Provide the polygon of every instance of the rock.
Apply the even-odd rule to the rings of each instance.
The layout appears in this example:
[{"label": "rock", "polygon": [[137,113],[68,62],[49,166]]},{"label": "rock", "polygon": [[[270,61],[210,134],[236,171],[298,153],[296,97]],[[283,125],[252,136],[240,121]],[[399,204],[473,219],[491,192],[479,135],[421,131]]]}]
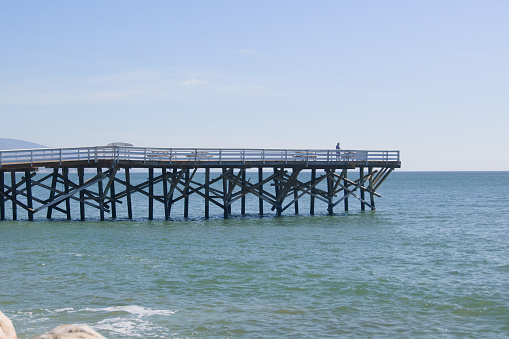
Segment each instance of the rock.
[{"label": "rock", "polygon": [[51,331],[47,333],[36,338],[37,339],[107,339],[88,326],[84,325],[71,324],[73,325],[62,325],[55,328]]},{"label": "rock", "polygon": [[0,339],[17,339],[17,336],[13,325],[9,318],[6,316],[0,311]]}]

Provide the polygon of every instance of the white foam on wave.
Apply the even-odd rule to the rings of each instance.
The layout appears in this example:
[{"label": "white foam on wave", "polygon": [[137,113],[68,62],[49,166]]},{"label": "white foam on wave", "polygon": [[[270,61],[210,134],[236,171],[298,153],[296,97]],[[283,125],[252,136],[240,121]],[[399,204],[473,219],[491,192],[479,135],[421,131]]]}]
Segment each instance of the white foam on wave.
[{"label": "white foam on wave", "polygon": [[88,308],[82,309],[82,311],[101,312],[125,312],[142,317],[146,316],[161,315],[171,315],[176,313],[176,310],[166,310],[152,309],[136,305],[128,305],[126,306],[117,306],[102,308]]},{"label": "white foam on wave", "polygon": [[152,331],[157,327],[150,321],[144,318],[154,316],[169,316],[175,314],[177,310],[168,310],[152,309],[136,305],[129,305],[125,306],[116,306],[101,308],[88,308],[82,309],[82,311],[97,312],[125,312],[129,314],[120,317],[116,316],[111,318],[106,318],[93,325],[94,328],[98,330],[108,331],[120,335],[124,335],[128,334],[131,337],[143,337],[147,331]]},{"label": "white foam on wave", "polygon": [[108,331],[117,334],[123,334],[121,335],[129,334],[130,337],[142,337],[142,333],[148,330],[152,327],[150,322],[139,319],[129,320],[122,318],[109,318],[101,321],[94,325],[95,330],[99,330]]},{"label": "white foam on wave", "polygon": [[[177,310],[155,309],[134,305],[127,305],[125,306],[118,306],[91,308],[75,308],[71,307],[52,310],[48,309],[35,309],[18,312],[12,316],[12,319],[28,321],[33,326],[37,326],[33,324],[44,324],[50,321],[54,321],[54,315],[51,319],[44,315],[53,314],[68,316],[75,318],[74,323],[80,323],[84,316],[89,322],[86,324],[98,331],[103,331],[111,334],[105,336],[124,336],[141,338],[146,337],[146,333],[164,333],[164,328],[158,325],[159,320],[158,317],[166,317],[175,314]],[[167,335],[162,336],[155,334],[151,335],[152,338],[167,337]],[[89,317],[90,312],[95,316]],[[91,320],[95,317],[95,321]]]},{"label": "white foam on wave", "polygon": [[54,312],[56,313],[65,312],[69,312],[74,311],[74,308],[64,308],[60,309],[55,309]]}]

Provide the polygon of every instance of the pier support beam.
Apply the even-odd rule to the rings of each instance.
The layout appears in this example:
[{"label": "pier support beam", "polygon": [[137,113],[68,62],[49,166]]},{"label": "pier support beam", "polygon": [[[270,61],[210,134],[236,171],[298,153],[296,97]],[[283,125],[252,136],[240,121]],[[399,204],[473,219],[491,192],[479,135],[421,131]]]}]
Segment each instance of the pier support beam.
[{"label": "pier support beam", "polygon": [[[62,171],[64,183],[64,192],[67,196],[69,193],[69,181],[68,172],[69,172],[68,168],[63,168]],[[68,196],[65,200],[66,212],[66,214],[67,220],[71,220],[71,216],[70,199]]]},{"label": "pier support beam", "polygon": [[[102,180],[98,180],[98,199],[100,215],[100,220],[103,221],[105,220],[104,201],[104,196],[103,185]],[[97,172],[98,176],[102,176],[102,168],[97,168]]]},{"label": "pier support beam", "polygon": [[295,188],[293,189],[294,197],[295,214],[299,214],[299,209],[298,196],[298,192],[297,188]]},{"label": "pier support beam", "polygon": [[312,187],[310,191],[311,192],[310,199],[310,214],[313,215],[315,214],[315,195],[314,197],[315,192],[314,185],[315,185],[316,177],[316,169],[313,168],[311,171],[311,178],[310,182]]},{"label": "pier support beam", "polygon": [[[80,200],[79,204],[80,206],[80,219],[81,221],[85,221],[86,217],[85,216],[85,191],[81,190],[79,194]],[[79,186],[82,187],[84,186],[84,169],[85,168],[82,167],[78,168],[78,178]]]},{"label": "pier support beam", "polygon": [[258,190],[259,194],[259,200],[258,198],[259,204],[259,212],[260,216],[263,215],[263,197],[262,199],[263,193],[263,169],[261,166],[258,170],[258,178],[259,186]]},{"label": "pier support beam", "polygon": [[205,196],[205,218],[208,219],[209,217],[209,213],[210,193],[210,168],[206,168],[205,171]]},{"label": "pier support beam", "polygon": [[370,196],[371,208],[373,211],[375,208],[375,198],[373,184],[373,169],[372,167],[368,167],[369,183]]},{"label": "pier support beam", "polygon": [[16,177],[16,174],[13,170],[11,173],[11,187],[12,207],[12,212],[13,220],[17,220],[17,203],[16,205],[17,197]]},{"label": "pier support beam", "polygon": [[223,211],[224,217],[224,219],[228,219],[229,217],[229,206],[227,198],[228,192],[228,180],[226,176],[227,172],[226,168],[224,168],[222,169],[223,179],[223,205],[224,213]]},{"label": "pier support beam", "polygon": [[174,168],[173,171],[171,182],[172,184],[169,192],[168,193],[168,212],[171,218],[171,213],[173,202],[173,196],[175,188],[178,184],[178,182],[182,174],[181,172],[180,176],[176,173],[178,173],[177,168]]},{"label": "pier support beam", "polygon": [[5,192],[5,182],[4,171],[0,171],[0,220],[5,220],[5,200],[4,196]]},{"label": "pier support beam", "polygon": [[[278,177],[278,170],[279,169],[275,168],[273,170],[275,176],[274,177],[274,183],[275,191],[276,203],[277,205],[277,201],[280,196],[280,181]],[[282,214],[282,208],[280,204],[275,206],[276,210],[276,214],[279,218]]]},{"label": "pier support beam", "polygon": [[326,171],[327,179],[327,190],[328,206],[327,210],[329,215],[333,215],[333,202],[334,194],[333,190],[334,182],[332,176],[332,175],[335,171],[334,169],[330,169]]},{"label": "pier support beam", "polygon": [[189,214],[189,185],[190,175],[190,171],[191,170],[187,169],[185,171],[185,183],[186,183],[184,191],[184,218],[188,218]]},{"label": "pier support beam", "polygon": [[31,172],[29,171],[25,171],[25,177],[27,200],[28,213],[28,217],[29,221],[33,221],[33,208],[32,191]]},{"label": "pier support beam", "polygon": [[125,169],[126,193],[126,198],[128,214],[128,219],[132,219],[133,217],[132,210],[131,191],[130,171],[130,170],[127,166]]},{"label": "pier support beam", "polygon": [[110,182],[109,180],[110,186],[110,194],[111,200],[110,198],[111,208],[111,217],[112,219],[116,219],[117,218],[116,211],[115,189],[115,183],[114,178],[116,174],[116,171],[110,170]]},{"label": "pier support beam", "polygon": [[[56,187],[58,176],[58,168],[54,168],[53,171],[52,181],[50,191],[50,195],[48,201],[49,202],[53,201],[55,197]],[[53,207],[51,206],[49,206],[47,212],[47,219],[51,219]]]},{"label": "pier support beam", "polygon": [[[242,195],[241,200],[241,215],[245,215],[246,213],[246,200],[245,195]],[[242,188],[242,192],[244,192],[246,188],[246,171],[244,170],[242,170],[242,185],[241,183]]]},{"label": "pier support beam", "polygon": [[149,179],[148,177],[149,185],[149,214],[148,218],[149,220],[153,220],[153,213],[154,201],[153,197],[154,187],[154,170],[152,166],[150,169],[149,167]]},{"label": "pier support beam", "polygon": [[[365,202],[364,204],[365,194],[364,187],[362,186],[360,187],[361,205],[361,211],[364,211],[365,209]],[[364,182],[364,167],[360,167],[359,172],[359,178],[361,182]]]},{"label": "pier support beam", "polygon": [[[348,201],[348,193],[346,189],[344,191],[344,206],[345,212],[347,212],[349,208]],[[347,177],[348,179],[348,171],[346,168],[344,171],[344,184],[346,188],[348,184]]]},{"label": "pier support beam", "polygon": [[163,198],[164,210],[165,220],[169,220],[168,198],[168,184],[167,169],[163,167],[162,169],[163,181]]}]

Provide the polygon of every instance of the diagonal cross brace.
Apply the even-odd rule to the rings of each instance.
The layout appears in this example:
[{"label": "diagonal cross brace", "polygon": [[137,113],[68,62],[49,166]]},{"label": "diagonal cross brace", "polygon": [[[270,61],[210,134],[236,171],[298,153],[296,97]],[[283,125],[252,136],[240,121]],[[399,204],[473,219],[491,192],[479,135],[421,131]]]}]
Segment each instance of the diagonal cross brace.
[{"label": "diagonal cross brace", "polygon": [[57,198],[46,204],[41,206],[35,210],[34,209],[34,213],[39,211],[45,208],[55,205],[69,197],[72,196],[86,188],[102,180],[108,176],[105,173],[98,175],[93,179],[89,180],[86,184],[80,187],[75,189],[64,195],[62,195]]},{"label": "diagonal cross brace", "polygon": [[[354,190],[355,191],[365,183],[371,176],[372,175],[365,176],[363,180],[359,180],[357,184],[352,190],[347,189],[345,186],[341,185],[345,191],[349,191],[345,195],[336,202],[329,207],[332,208],[333,208],[348,197],[348,196],[353,194]],[[372,205],[367,204],[370,206]]]}]

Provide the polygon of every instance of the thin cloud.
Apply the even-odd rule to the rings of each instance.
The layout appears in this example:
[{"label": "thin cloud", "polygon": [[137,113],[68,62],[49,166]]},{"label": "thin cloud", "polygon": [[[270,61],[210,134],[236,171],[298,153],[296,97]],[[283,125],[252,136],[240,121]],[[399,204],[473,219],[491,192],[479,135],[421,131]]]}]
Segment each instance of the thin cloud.
[{"label": "thin cloud", "polygon": [[240,54],[242,55],[255,56],[261,56],[261,53],[255,50],[247,49],[245,50],[240,50],[236,52]]},{"label": "thin cloud", "polygon": [[207,83],[207,82],[203,80],[200,80],[193,78],[182,82],[181,84],[185,86],[193,86],[206,85]]},{"label": "thin cloud", "polygon": [[265,94],[265,89],[259,78],[250,79],[243,76],[210,72],[200,76],[190,74],[170,72],[164,71],[130,71],[81,77],[65,77],[48,75],[40,78],[17,79],[9,73],[4,77],[0,77],[0,105],[19,105],[23,106],[52,105],[64,105],[72,103],[87,104],[114,102],[118,103],[155,101],[168,102],[175,99],[179,101],[192,98],[203,90],[210,94],[227,96],[232,95],[240,95],[257,96]]}]

